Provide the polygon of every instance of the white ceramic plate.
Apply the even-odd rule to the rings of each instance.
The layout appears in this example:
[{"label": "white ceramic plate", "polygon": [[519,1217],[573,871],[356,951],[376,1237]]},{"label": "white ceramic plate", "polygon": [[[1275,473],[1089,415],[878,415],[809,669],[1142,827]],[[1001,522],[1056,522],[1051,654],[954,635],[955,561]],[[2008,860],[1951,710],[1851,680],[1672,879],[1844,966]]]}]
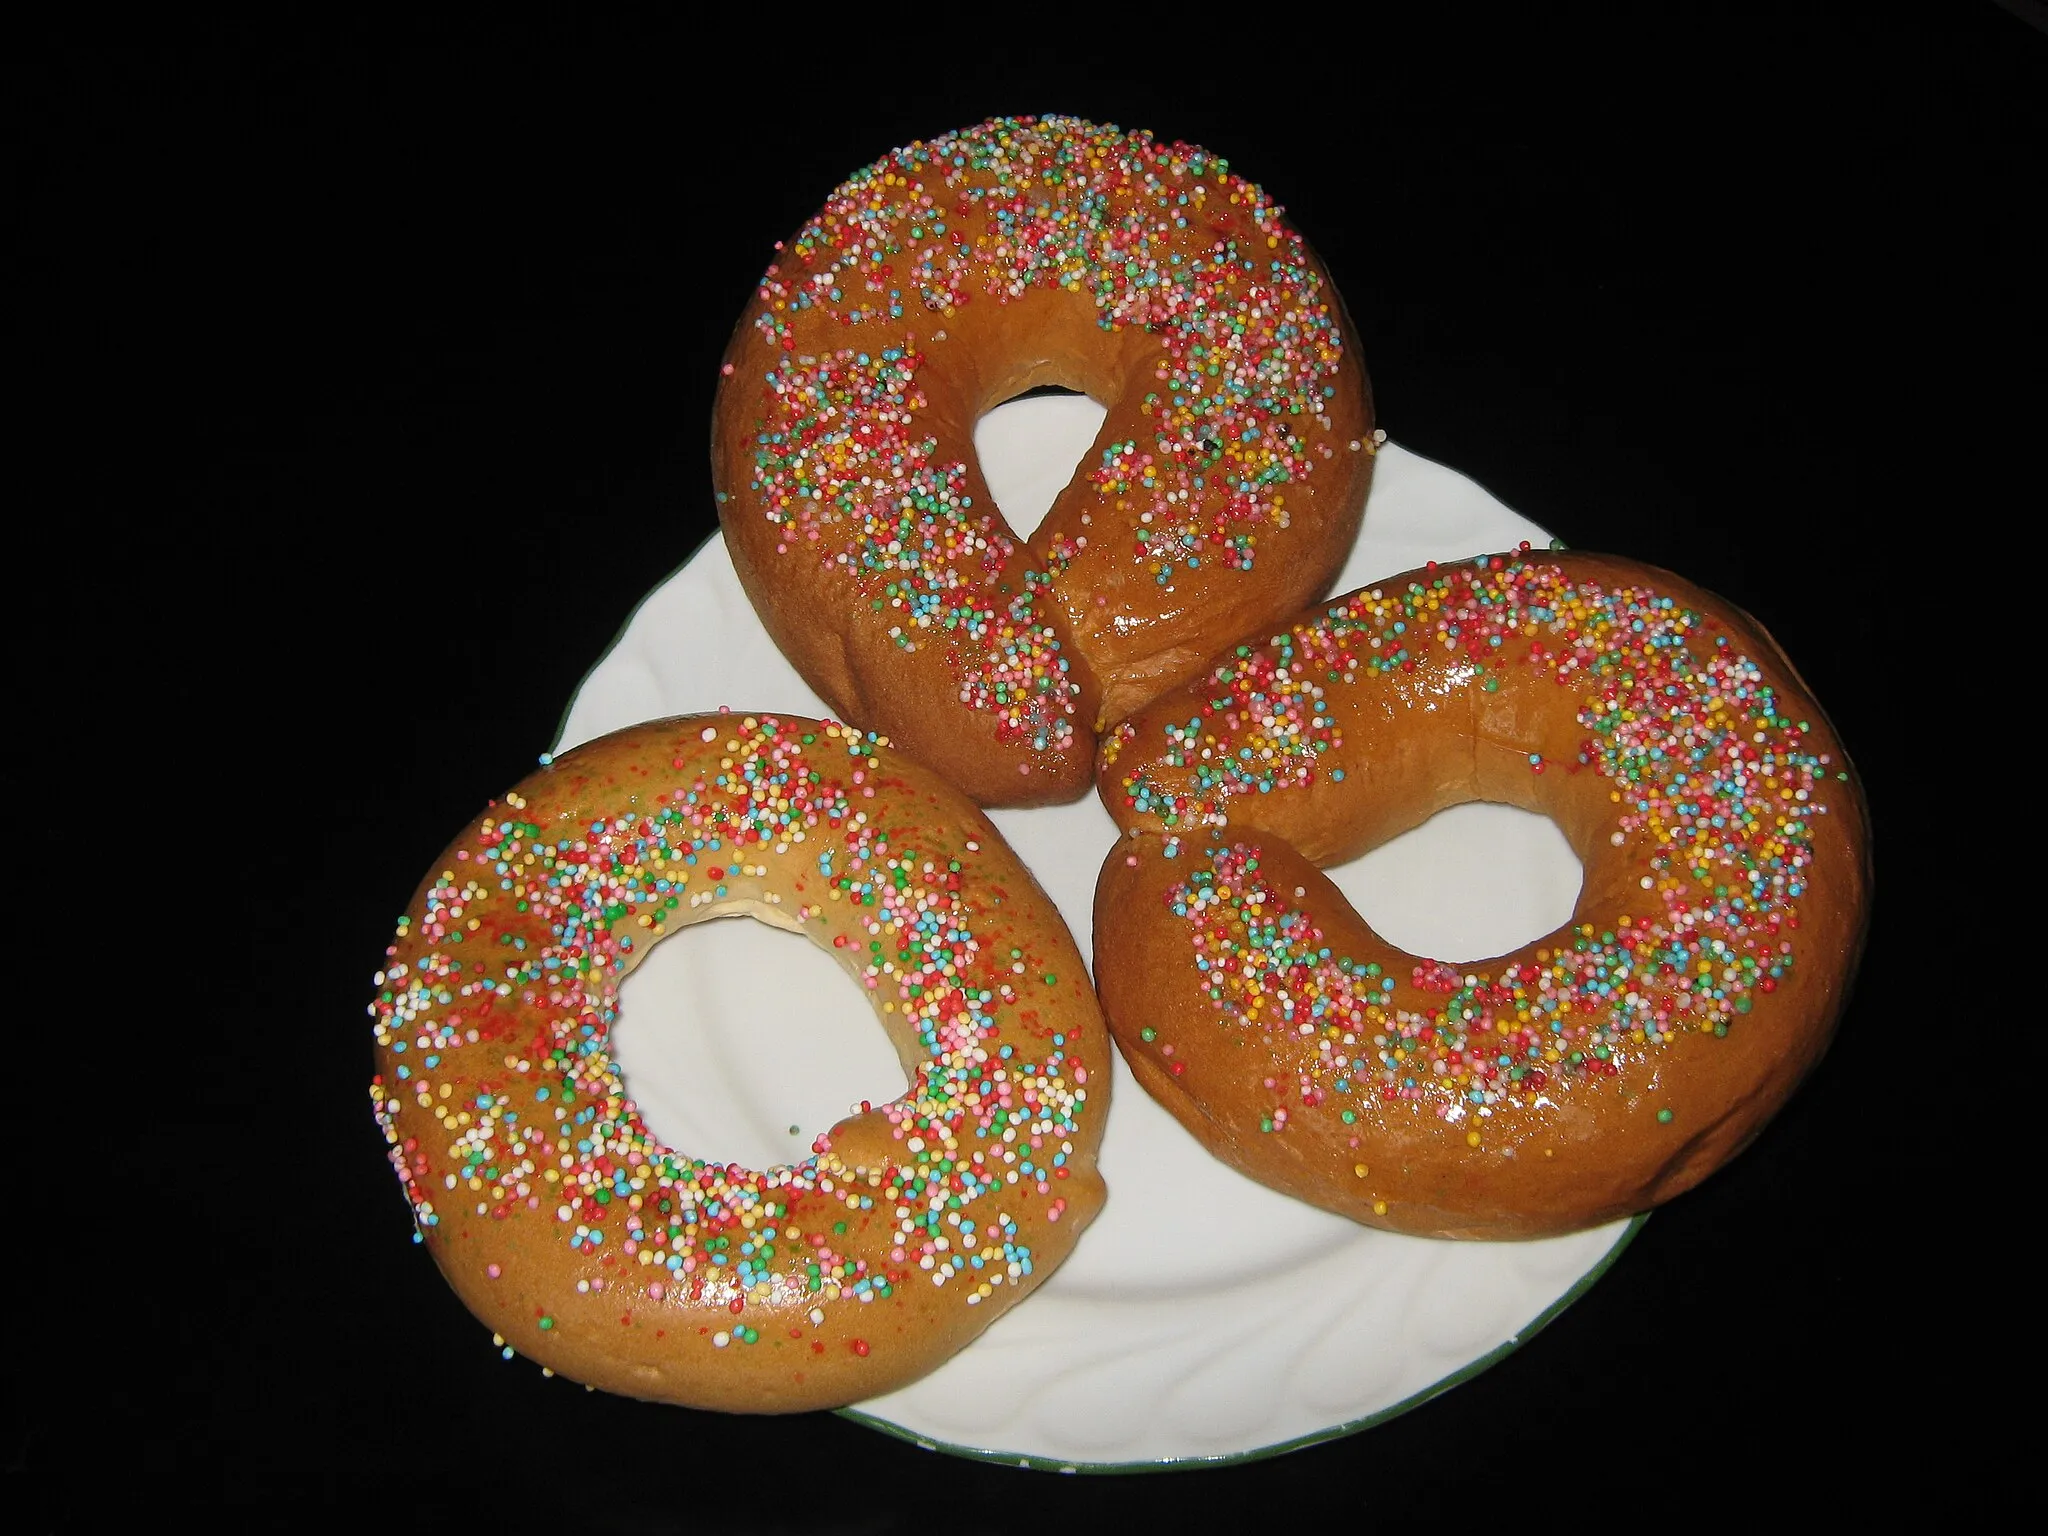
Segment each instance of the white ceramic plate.
[{"label": "white ceramic plate", "polygon": [[[1405,1410],[1483,1369],[1571,1302],[1625,1246],[1629,1222],[1532,1244],[1451,1244],[1369,1231],[1261,1188],[1214,1160],[1140,1090],[1119,1059],[1100,1163],[1111,1197],[1071,1258],[1029,1299],[931,1377],[846,1412],[888,1433],[958,1454],[1069,1470],[1112,1471],[1260,1456],[1352,1432]],[[632,1091],[657,1134],[695,1154],[763,1166],[802,1157],[812,1138],[864,1098],[881,1103],[905,1090],[900,1067],[864,1000],[833,963],[798,937],[754,923],[713,923],[686,930],[656,948],[626,985],[615,1048]],[[1496,955],[1563,922],[1577,893],[1578,867],[1550,822],[1505,807],[1461,807],[1333,874],[1370,922],[1405,949],[1451,960]],[[727,707],[742,711],[830,714],[765,636],[716,537],[645,598],[569,706],[555,751],[643,719]],[[1334,591],[1418,566],[1551,538],[1458,474],[1388,444],[1381,452],[1361,537]],[[1090,440],[1102,413],[1083,397],[1015,401],[983,421],[976,440],[992,490],[1016,527],[1034,528]],[[1090,954],[1093,882],[1116,831],[1094,796],[1066,807],[994,813],[994,819],[1064,913],[1084,955]]]}]

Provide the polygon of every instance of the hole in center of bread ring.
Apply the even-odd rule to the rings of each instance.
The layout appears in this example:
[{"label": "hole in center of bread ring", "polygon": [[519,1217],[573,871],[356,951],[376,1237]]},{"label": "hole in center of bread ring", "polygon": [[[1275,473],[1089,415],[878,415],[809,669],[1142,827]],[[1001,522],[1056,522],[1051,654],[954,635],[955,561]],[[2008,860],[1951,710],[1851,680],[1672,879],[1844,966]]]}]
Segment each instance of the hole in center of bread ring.
[{"label": "hole in center of bread ring", "polygon": [[1108,415],[1104,405],[1083,393],[1047,384],[991,408],[974,426],[974,445],[983,475],[1006,521],[1019,541],[1030,539],[1060,493],[1068,486]]},{"label": "hole in center of bread ring", "polygon": [[1325,871],[1364,921],[1383,939],[1416,957],[1462,964],[1502,956],[1565,926],[1571,920],[1581,890],[1583,869],[1560,828],[1545,815],[1500,803],[1470,802],[1448,808],[1368,853]]},{"label": "hole in center of bread ring", "polygon": [[886,1105],[908,1093],[909,1079],[859,989],[823,947],[767,921],[701,921],[657,944],[622,984],[613,1044],[615,1066],[647,1126],[661,1142],[714,1162],[764,1168],[798,1162],[813,1152],[817,1137],[867,1104]]}]

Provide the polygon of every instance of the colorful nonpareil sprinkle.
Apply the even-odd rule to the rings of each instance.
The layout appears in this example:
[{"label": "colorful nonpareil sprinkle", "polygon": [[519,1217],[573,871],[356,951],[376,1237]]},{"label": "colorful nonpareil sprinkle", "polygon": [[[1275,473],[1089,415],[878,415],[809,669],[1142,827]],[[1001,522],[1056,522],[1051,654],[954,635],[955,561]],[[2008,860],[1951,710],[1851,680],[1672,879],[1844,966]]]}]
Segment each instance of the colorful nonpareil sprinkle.
[{"label": "colorful nonpareil sprinkle", "polygon": [[[1284,1130],[1287,1103],[1312,1106],[1375,1098],[1429,1100],[1446,1116],[1536,1102],[1582,1076],[1614,1074],[1623,1060],[1687,1031],[1723,1036],[1790,975],[1812,858],[1813,820],[1828,814],[1830,781],[1844,766],[1809,743],[1810,723],[1788,713],[1758,665],[1702,616],[1651,589],[1574,580],[1553,562],[1497,556],[1351,594],[1259,647],[1244,647],[1211,671],[1201,707],[1170,727],[1155,757],[1120,780],[1127,806],[1181,828],[1185,853],[1202,850],[1165,900],[1186,927],[1215,1012],[1225,1026],[1315,1040],[1314,1063],[1272,1090],[1280,1106],[1266,1128]],[[1596,923],[1577,922],[1551,943],[1495,968],[1419,960],[1399,975],[1334,950],[1315,918],[1263,876],[1256,820],[1224,832],[1241,798],[1312,786],[1342,739],[1340,696],[1393,684],[1420,653],[1453,657],[1461,686],[1484,694],[1508,667],[1536,667],[1574,694],[1582,742],[1567,771],[1594,771],[1611,785],[1617,842],[1647,849],[1639,906]],[[1557,766],[1531,753],[1532,775]]]},{"label": "colorful nonpareil sprinkle", "polygon": [[[949,341],[947,325],[975,306],[1008,304],[1035,290],[1070,291],[1091,305],[1102,331],[1144,330],[1157,339],[1157,361],[1143,381],[1146,433],[1104,446],[1082,476],[1118,526],[1135,528],[1127,558],[1144,581],[1161,586],[1204,565],[1249,571],[1260,558],[1260,533],[1289,526],[1288,493],[1334,452],[1329,411],[1344,348],[1335,300],[1279,206],[1208,151],[1065,117],[999,119],[897,150],[847,179],[762,278],[754,324],[776,360],[759,380],[727,380],[726,389],[759,389],[749,511],[775,524],[777,555],[832,565],[860,604],[881,615],[899,647],[946,646],[966,705],[995,718],[999,739],[1064,750],[1074,739],[1074,687],[1048,588],[1089,543],[1085,526],[1049,540],[1042,567],[1004,584],[1019,547],[995,507],[974,505],[964,464],[940,454],[920,379]],[[797,342],[798,324],[821,313],[835,318],[833,347]]]},{"label": "colorful nonpareil sprinkle", "polygon": [[[670,748],[671,772],[648,771],[593,796],[605,809],[572,825],[533,812],[534,789],[509,795],[453,850],[399,930],[370,1011],[383,1061],[371,1098],[421,1233],[458,1213],[490,1222],[540,1223],[568,1250],[619,1261],[588,1286],[627,1285],[644,1305],[718,1307],[730,1315],[707,1347],[747,1347],[767,1338],[747,1316],[750,1306],[807,1307],[812,1321],[906,1285],[953,1286],[967,1307],[1033,1275],[1034,1251],[1020,1219],[1058,1219],[1065,1166],[1088,1108],[1087,1072],[1026,992],[1057,958],[1028,946],[977,877],[983,846],[970,837],[942,849],[931,831],[891,822],[875,738],[832,723],[734,716],[691,722]],[[657,938],[736,899],[776,903],[799,876],[808,897],[788,917],[842,951],[859,942],[855,974],[878,1008],[914,1034],[921,1057],[908,1093],[870,1116],[886,1155],[843,1156],[826,1133],[800,1162],[761,1170],[695,1157],[654,1137],[629,1097],[610,1048],[623,974]],[[546,771],[566,779],[578,770],[572,755]]]}]

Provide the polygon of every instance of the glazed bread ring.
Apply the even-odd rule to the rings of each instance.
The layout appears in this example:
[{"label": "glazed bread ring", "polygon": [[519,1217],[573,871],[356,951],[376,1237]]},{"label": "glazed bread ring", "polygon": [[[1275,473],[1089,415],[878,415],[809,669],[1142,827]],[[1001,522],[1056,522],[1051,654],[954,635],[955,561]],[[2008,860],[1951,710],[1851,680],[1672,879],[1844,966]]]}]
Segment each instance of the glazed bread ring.
[{"label": "glazed bread ring", "polygon": [[[869,735],[826,721],[719,714],[652,721],[591,742],[542,767],[459,835],[428,875],[397,930],[374,1004],[377,1071],[371,1094],[420,1236],[454,1289],[504,1346],[580,1383],[633,1397],[728,1411],[781,1412],[838,1406],[887,1392],[933,1370],[1029,1293],[1063,1260],[1105,1199],[1094,1161],[1107,1107],[1109,1040],[1078,952],[1060,915],[985,816],[941,778]],[[909,1092],[834,1125],[801,1163],[758,1170],[694,1157],[651,1134],[609,1051],[622,980],[665,932],[736,914],[807,934],[867,991],[904,1064]]]},{"label": "glazed bread ring", "polygon": [[[778,251],[727,350],[714,414],[713,471],[723,533],[740,580],[775,642],[829,708],[937,767],[984,806],[1056,803],[1086,792],[1099,728],[1195,672],[1221,643],[1326,594],[1355,538],[1369,485],[1375,429],[1357,342],[1330,275],[1270,199],[1205,150],[1066,118],[1001,119],[899,149],[855,175]],[[1014,534],[989,492],[972,443],[975,424],[990,409],[1041,385],[1082,391],[1108,410],[1092,448],[1029,540]]]},{"label": "glazed bread ring", "polygon": [[[1139,1082],[1220,1158],[1259,1182],[1375,1227],[1438,1237],[1524,1238],[1557,1234],[1644,1211],[1686,1190],[1739,1152],[1825,1052],[1861,953],[1869,877],[1865,802],[1831,725],[1773,639],[1741,611],[1667,572],[1604,555],[1523,553],[1409,572],[1331,601],[1262,642],[1229,650],[1207,674],[1122,724],[1104,744],[1101,797],[1129,834],[1108,855],[1098,882],[1093,953],[1106,1016]],[[1505,956],[1452,964],[1404,953],[1374,933],[1323,873],[1454,805],[1497,801],[1549,816],[1582,862],[1582,886],[1569,924]]]}]

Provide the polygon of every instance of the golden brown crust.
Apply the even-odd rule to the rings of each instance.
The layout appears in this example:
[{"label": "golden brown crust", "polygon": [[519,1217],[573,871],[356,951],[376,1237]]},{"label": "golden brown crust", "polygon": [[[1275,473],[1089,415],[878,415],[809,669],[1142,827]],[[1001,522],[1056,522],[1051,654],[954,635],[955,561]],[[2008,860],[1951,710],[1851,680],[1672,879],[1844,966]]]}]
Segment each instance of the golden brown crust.
[{"label": "golden brown crust", "polygon": [[[1094,952],[1103,1007],[1138,1080],[1217,1155],[1257,1180],[1368,1224],[1423,1236],[1519,1238],[1549,1235],[1645,1211],[1694,1185],[1748,1144],[1825,1052],[1861,955],[1870,882],[1867,809],[1833,727],[1770,636],[1746,614],[1670,573],[1611,556],[1521,554],[1403,574],[1321,606],[1137,715],[1104,744],[1100,792],[1128,835],[1106,858],[1097,889]],[[1461,802],[1509,802],[1552,817],[1582,862],[1583,883],[1571,924],[1507,955],[1447,965],[1405,954],[1374,934],[1322,872]]]},{"label": "golden brown crust", "polygon": [[[1103,1205],[1094,1160],[1108,1103],[1110,1045],[1083,964],[1060,915],[985,816],[938,776],[869,736],[829,722],[722,714],[648,722],[585,745],[538,771],[461,833],[422,883],[378,979],[374,1100],[420,1233],[451,1286],[506,1345],[579,1382],[629,1396],[730,1411],[783,1412],[838,1406],[896,1389],[937,1367],[1048,1276]],[[706,1162],[657,1141],[628,1097],[607,1049],[621,980],[660,936],[687,923],[740,913],[806,933],[869,991],[912,1084],[904,1098],[836,1124],[801,1164],[763,1171]]]},{"label": "golden brown crust", "polygon": [[[1066,119],[1000,120],[900,150],[850,179],[781,252],[734,331],[715,412],[712,457],[724,536],[739,577],[771,635],[806,681],[842,716],[883,732],[989,805],[1053,804],[1086,790],[1098,730],[1192,673],[1221,641],[1326,592],[1357,534],[1372,466],[1372,404],[1356,338],[1326,268],[1264,195],[1204,151]],[[1041,384],[1077,389],[1107,407],[1103,425],[1068,486],[1027,541],[1014,537],[995,505],[973,449],[973,426],[989,409]]]}]

